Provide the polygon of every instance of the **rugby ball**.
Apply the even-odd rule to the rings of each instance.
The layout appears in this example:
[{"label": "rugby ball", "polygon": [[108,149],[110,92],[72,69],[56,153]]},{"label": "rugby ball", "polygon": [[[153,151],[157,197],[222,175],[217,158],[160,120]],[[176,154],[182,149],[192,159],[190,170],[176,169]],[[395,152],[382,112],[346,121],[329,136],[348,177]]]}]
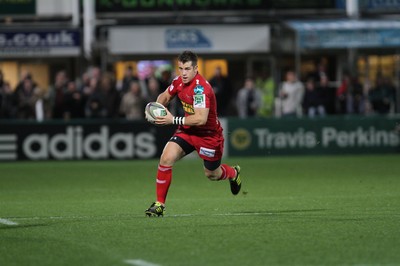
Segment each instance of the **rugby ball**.
[{"label": "rugby ball", "polygon": [[167,114],[166,108],[161,104],[156,102],[150,102],[146,105],[145,110],[145,115],[148,122],[154,123],[156,117],[162,116],[166,116]]}]

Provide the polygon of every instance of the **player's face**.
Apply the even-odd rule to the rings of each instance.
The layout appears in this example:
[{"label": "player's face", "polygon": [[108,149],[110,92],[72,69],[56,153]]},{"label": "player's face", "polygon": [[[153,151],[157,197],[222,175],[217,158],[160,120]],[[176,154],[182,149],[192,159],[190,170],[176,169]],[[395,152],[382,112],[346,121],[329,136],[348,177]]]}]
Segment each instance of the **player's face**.
[{"label": "player's face", "polygon": [[196,64],[196,66],[193,66],[191,61],[185,63],[181,62],[178,62],[178,66],[181,78],[182,78],[183,83],[188,83],[194,78],[197,73],[198,68]]}]

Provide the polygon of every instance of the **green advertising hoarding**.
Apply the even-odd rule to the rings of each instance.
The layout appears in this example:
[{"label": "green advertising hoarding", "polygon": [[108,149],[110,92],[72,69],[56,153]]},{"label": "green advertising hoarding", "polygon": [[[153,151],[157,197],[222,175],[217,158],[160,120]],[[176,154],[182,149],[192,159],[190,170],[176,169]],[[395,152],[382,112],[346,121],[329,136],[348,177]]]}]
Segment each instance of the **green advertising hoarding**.
[{"label": "green advertising hoarding", "polygon": [[229,120],[228,144],[229,142],[229,156],[256,156],[308,154],[331,154],[396,153],[400,153],[400,117],[393,118],[379,117],[333,117],[335,118],[317,119],[248,119],[244,120],[235,118]]},{"label": "green advertising hoarding", "polygon": [[25,14],[23,15],[30,14],[35,14],[36,12],[36,0],[0,0],[0,15],[18,15]]}]

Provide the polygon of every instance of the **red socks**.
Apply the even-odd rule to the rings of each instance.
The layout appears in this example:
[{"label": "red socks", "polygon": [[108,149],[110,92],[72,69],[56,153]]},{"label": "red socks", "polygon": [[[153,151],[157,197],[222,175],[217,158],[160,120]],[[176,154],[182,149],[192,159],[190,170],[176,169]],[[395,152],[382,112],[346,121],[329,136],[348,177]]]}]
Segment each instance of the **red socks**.
[{"label": "red socks", "polygon": [[165,203],[169,187],[171,182],[172,176],[172,167],[170,166],[165,166],[159,165],[158,167],[156,185],[157,201],[164,204]]},{"label": "red socks", "polygon": [[222,180],[235,178],[236,176],[236,170],[232,167],[225,164],[223,164],[221,165],[222,173],[219,179]]}]

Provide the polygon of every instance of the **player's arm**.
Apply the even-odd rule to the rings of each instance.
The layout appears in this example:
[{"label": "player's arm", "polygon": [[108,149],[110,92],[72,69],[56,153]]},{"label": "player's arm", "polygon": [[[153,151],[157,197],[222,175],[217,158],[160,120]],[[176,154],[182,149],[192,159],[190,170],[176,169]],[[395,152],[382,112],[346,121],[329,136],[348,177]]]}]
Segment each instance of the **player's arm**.
[{"label": "player's arm", "polygon": [[194,114],[190,115],[185,117],[184,125],[191,126],[198,126],[205,125],[208,119],[209,109],[210,108],[194,108]]},{"label": "player's arm", "polygon": [[160,103],[165,106],[167,106],[169,104],[173,97],[168,91],[169,88],[168,88],[158,96],[156,101],[159,103]]}]

